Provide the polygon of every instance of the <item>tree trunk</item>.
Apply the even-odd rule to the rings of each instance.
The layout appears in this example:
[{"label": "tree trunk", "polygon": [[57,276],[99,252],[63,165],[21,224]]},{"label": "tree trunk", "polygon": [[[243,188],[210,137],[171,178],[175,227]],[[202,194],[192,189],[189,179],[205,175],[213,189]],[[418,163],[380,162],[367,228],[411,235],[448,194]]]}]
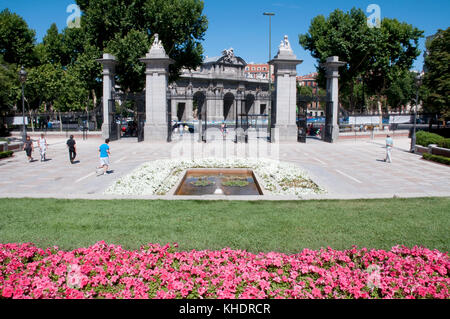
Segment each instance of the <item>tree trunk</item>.
[{"label": "tree trunk", "polygon": [[379,117],[379,128],[382,132],[383,128],[383,122],[382,105],[381,98],[379,95],[377,98],[377,102]]},{"label": "tree trunk", "polygon": [[91,92],[92,92],[93,104],[93,114],[94,120],[93,118],[94,124],[94,130],[97,130],[97,124],[98,126],[96,112],[97,103],[97,99],[95,91],[95,89],[92,89]]},{"label": "tree trunk", "polygon": [[60,132],[63,132],[63,126],[62,119],[60,111],[58,111],[59,120],[60,124]]},{"label": "tree trunk", "polygon": [[34,132],[34,119],[32,111],[33,110],[29,110],[30,118],[31,126],[33,134]]}]

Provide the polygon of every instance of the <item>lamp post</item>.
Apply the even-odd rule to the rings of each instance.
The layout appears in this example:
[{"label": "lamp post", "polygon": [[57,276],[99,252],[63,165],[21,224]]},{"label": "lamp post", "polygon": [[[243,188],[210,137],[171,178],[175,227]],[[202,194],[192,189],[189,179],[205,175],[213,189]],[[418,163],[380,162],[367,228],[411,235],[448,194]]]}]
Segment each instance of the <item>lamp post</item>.
[{"label": "lamp post", "polygon": [[411,147],[410,152],[413,153],[415,152],[416,142],[416,133],[417,113],[417,108],[419,100],[419,90],[421,83],[421,75],[419,74],[415,77],[417,87],[415,104],[414,113],[414,117],[413,129],[411,139]]},{"label": "lamp post", "polygon": [[[271,66],[269,63],[269,96],[270,102],[269,100],[268,128],[270,136],[270,140],[272,141],[271,132],[272,120],[271,116],[272,112],[272,75]],[[267,61],[271,61],[271,17],[275,15],[275,13],[271,12],[264,12],[263,15],[269,17],[269,60]]]},{"label": "lamp post", "polygon": [[24,85],[27,79],[27,73],[22,65],[20,72],[19,70],[19,79],[22,84],[22,106],[23,124],[22,137],[24,143],[26,140],[26,131],[25,116],[24,97]]}]

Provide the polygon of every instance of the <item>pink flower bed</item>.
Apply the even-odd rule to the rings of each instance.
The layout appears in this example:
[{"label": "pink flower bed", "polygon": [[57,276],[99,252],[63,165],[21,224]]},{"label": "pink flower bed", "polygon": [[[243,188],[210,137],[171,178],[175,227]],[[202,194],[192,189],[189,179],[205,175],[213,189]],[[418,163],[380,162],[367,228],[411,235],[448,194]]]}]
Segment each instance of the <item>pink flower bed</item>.
[{"label": "pink flower bed", "polygon": [[0,298],[157,298],[212,298],[226,299],[301,298],[449,298],[450,281],[449,276],[450,262],[448,253],[416,247],[411,249],[404,247],[394,247],[391,251],[360,249],[338,251],[330,249],[315,251],[306,249],[299,254],[289,255],[274,252],[257,254],[236,250],[176,252],[176,246],[147,245],[136,251],[128,251],[120,247],[99,242],[91,247],[66,252],[55,247],[44,250],[36,247],[32,244],[0,244]]}]

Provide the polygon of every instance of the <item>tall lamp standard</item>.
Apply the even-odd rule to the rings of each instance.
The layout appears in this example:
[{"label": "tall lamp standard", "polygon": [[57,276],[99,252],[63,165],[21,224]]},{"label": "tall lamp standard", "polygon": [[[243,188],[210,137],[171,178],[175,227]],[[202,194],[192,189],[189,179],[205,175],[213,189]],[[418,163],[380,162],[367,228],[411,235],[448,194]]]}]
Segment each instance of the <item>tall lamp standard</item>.
[{"label": "tall lamp standard", "polygon": [[[270,133],[270,137],[271,135],[271,131],[272,121],[271,117],[272,111],[272,84],[272,75],[271,66],[269,63],[269,95],[270,101],[269,106],[270,104],[269,114],[268,129]],[[263,15],[269,17],[269,60],[267,61],[271,61],[271,17],[275,15],[275,13],[271,12],[264,12]]]},{"label": "tall lamp standard", "polygon": [[22,65],[20,72],[19,70],[19,79],[22,84],[22,108],[23,122],[23,126],[22,137],[24,143],[26,140],[26,131],[25,116],[24,97],[24,85],[27,79],[27,73]]},{"label": "tall lamp standard", "polygon": [[416,142],[416,134],[417,114],[417,108],[419,100],[419,90],[421,83],[422,78],[420,74],[418,74],[415,79],[416,81],[417,89],[416,94],[416,98],[414,112],[414,117],[413,129],[411,139],[411,147],[410,152],[413,153],[415,152]]}]

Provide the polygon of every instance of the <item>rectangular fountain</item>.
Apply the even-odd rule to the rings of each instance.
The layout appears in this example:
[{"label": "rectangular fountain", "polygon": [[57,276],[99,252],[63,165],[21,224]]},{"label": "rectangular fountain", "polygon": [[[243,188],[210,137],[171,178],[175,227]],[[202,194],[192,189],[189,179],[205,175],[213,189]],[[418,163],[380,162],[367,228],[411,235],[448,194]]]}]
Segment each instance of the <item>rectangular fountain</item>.
[{"label": "rectangular fountain", "polygon": [[263,193],[252,170],[246,169],[191,169],[187,171],[176,190],[174,195],[181,196],[221,195],[230,196],[254,196],[263,195]]}]

